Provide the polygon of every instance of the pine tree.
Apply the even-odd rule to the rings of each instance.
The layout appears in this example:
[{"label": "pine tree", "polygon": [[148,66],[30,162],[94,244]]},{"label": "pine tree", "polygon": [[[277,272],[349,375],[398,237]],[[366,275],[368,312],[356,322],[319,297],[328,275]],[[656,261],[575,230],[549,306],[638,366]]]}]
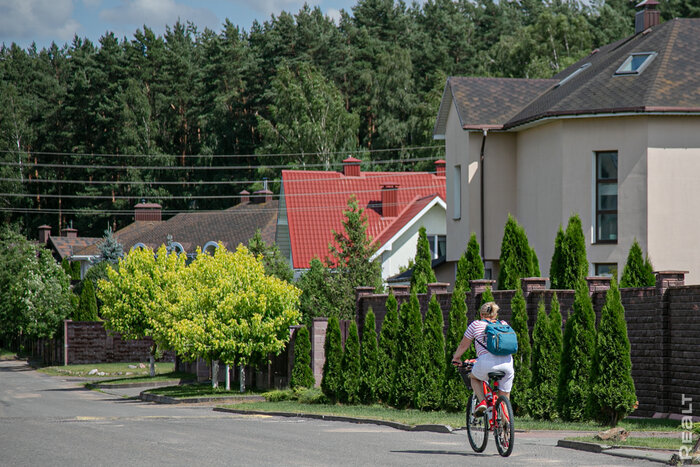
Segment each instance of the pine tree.
[{"label": "pine tree", "polygon": [[470,291],[469,281],[481,279],[484,277],[484,267],[483,262],[480,256],[480,248],[475,233],[472,233],[465,252],[460,258],[458,262],[455,284],[455,287],[460,287],[466,292]]},{"label": "pine tree", "polygon": [[588,401],[589,416],[604,424],[614,426],[627,415],[633,411],[636,400],[635,386],[631,373],[630,343],[628,337],[624,308],[622,304],[616,278],[612,278],[611,285],[606,294],[606,301],[601,311],[600,323],[596,337],[595,351],[591,371],[591,389]]},{"label": "pine tree", "polygon": [[331,402],[337,402],[342,385],[342,359],[343,353],[339,323],[338,318],[332,315],[328,320],[324,346],[325,358],[321,387],[322,391]]},{"label": "pine tree", "polygon": [[586,413],[586,405],[590,390],[591,358],[595,350],[595,316],[592,304],[585,281],[579,281],[576,288],[573,310],[566,322],[563,340],[563,347],[557,394],[557,407],[559,415],[566,421],[580,421],[585,419]]},{"label": "pine tree", "polygon": [[560,225],[555,240],[554,252],[550,264],[550,289],[562,289],[559,282],[562,282],[562,269],[563,265],[562,263],[563,247],[565,234],[561,224]]},{"label": "pine tree", "polygon": [[635,238],[628,254],[627,260],[620,280],[620,287],[628,288],[631,287],[650,287],[655,285],[655,278],[653,274],[653,269],[648,259],[643,258],[642,250]]},{"label": "pine tree", "polygon": [[511,401],[516,415],[523,415],[526,411],[529,389],[532,376],[531,371],[531,347],[527,319],[526,303],[523,294],[522,289],[518,282],[516,293],[511,301],[512,317],[510,324],[516,334],[518,342],[518,350],[513,356],[514,369],[515,373],[513,388],[511,395]]},{"label": "pine tree", "polygon": [[296,332],[294,343],[294,360],[292,372],[289,385],[292,389],[301,387],[306,388],[313,388],[315,384],[315,380],[311,366],[311,346],[309,332],[306,327],[301,327]]},{"label": "pine tree", "polygon": [[434,294],[430,301],[423,325],[423,356],[422,360],[423,366],[417,397],[417,407],[423,410],[439,410],[442,405],[442,397],[445,373],[445,354],[444,321],[441,308]]},{"label": "pine tree", "polygon": [[432,260],[430,250],[430,246],[428,241],[425,227],[421,226],[419,230],[419,235],[417,243],[417,250],[411,280],[411,291],[418,293],[427,293],[427,284],[436,282],[436,277],[432,268]]},{"label": "pine tree", "polygon": [[360,363],[361,369],[360,392],[360,401],[365,404],[374,404],[377,400],[378,364],[379,366],[378,353],[378,344],[377,340],[375,316],[371,307],[365,317],[361,347]]},{"label": "pine tree", "polygon": [[353,320],[350,325],[348,336],[346,341],[342,359],[342,384],[340,393],[341,395],[340,400],[345,403],[356,404],[360,402],[359,394],[360,386],[360,346],[357,325]]},{"label": "pine tree", "polygon": [[531,251],[525,231],[513,216],[509,215],[504,229],[504,233],[501,246],[501,252],[499,261],[498,290],[511,290],[516,288],[519,279],[533,276],[533,261],[531,255]]},{"label": "pine tree", "polygon": [[[448,320],[448,326],[445,350],[445,374],[443,390],[443,405],[444,409],[450,412],[461,411],[465,409],[468,395],[468,390],[457,370],[452,365],[452,357],[462,338],[467,326],[467,309],[465,299],[465,293],[462,288],[456,287],[453,292],[451,299],[451,305]],[[460,359],[465,360],[466,356],[460,356]]]},{"label": "pine tree", "polygon": [[422,323],[419,302],[416,293],[412,292],[409,301],[403,303],[400,308],[400,336],[397,347],[396,370],[391,398],[392,405],[398,408],[414,407],[421,374],[423,349],[422,334]]},{"label": "pine tree", "polygon": [[[555,406],[559,368],[559,360],[561,356],[561,329],[555,331],[559,333],[559,340],[555,337],[551,319],[556,315],[553,310],[549,317],[545,310],[544,301],[540,301],[538,305],[537,319],[533,330],[532,377],[527,405],[529,415],[536,419],[553,420],[556,416],[556,406]],[[551,303],[556,300],[556,293]]]},{"label": "pine tree", "polygon": [[82,289],[78,309],[75,318],[76,321],[97,321],[98,319],[96,295],[91,281],[86,281]]},{"label": "pine tree", "polygon": [[386,314],[384,318],[380,332],[378,346],[378,353],[379,357],[377,379],[377,395],[378,399],[385,403],[390,403],[396,370],[397,353],[397,349],[399,334],[399,325],[398,302],[391,291],[386,302]]}]

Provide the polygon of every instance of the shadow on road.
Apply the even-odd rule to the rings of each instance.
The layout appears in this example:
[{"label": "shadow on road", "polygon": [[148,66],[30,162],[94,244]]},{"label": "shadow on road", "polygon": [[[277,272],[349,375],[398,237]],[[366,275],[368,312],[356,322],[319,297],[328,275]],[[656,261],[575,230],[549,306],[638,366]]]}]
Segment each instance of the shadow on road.
[{"label": "shadow on road", "polygon": [[78,387],[62,388],[56,388],[42,389],[39,391],[44,392],[63,392],[84,391],[89,391],[89,390],[83,387],[77,386]]},{"label": "shadow on road", "polygon": [[32,370],[34,369],[27,365],[14,365],[10,366],[4,365],[0,367],[0,372],[21,372],[34,371]]},{"label": "shadow on road", "polygon": [[496,455],[471,452],[456,451],[434,450],[403,450],[399,451],[389,451],[395,453],[417,454],[436,455],[448,455],[468,457],[496,457]]}]

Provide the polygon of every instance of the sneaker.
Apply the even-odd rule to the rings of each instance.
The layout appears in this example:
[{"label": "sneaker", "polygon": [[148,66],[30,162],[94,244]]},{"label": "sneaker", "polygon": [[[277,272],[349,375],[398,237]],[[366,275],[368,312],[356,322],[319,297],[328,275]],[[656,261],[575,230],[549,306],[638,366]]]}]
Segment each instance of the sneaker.
[{"label": "sneaker", "polygon": [[486,410],[487,409],[487,405],[486,400],[482,400],[475,408],[474,411],[474,415],[477,416],[482,416]]}]

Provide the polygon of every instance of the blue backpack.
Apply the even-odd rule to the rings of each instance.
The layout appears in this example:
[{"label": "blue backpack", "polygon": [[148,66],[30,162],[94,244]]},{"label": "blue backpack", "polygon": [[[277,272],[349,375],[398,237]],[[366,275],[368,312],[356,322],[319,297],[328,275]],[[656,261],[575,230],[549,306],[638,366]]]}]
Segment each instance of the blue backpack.
[{"label": "blue backpack", "polygon": [[[485,347],[492,354],[501,356],[510,355],[516,353],[518,349],[517,335],[513,329],[508,324],[504,324],[500,322],[492,323],[485,320],[487,323],[485,331],[486,341]],[[483,346],[485,345],[477,340],[475,340]]]}]

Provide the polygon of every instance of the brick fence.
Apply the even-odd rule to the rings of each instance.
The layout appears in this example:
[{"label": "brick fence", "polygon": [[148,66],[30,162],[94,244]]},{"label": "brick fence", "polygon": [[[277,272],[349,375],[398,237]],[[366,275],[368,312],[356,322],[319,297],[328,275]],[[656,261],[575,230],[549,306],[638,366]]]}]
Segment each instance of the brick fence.
[{"label": "brick fence", "polygon": [[[654,287],[621,289],[621,299],[624,307],[631,347],[632,373],[640,406],[634,415],[679,418],[689,408],[688,399],[700,404],[700,286],[684,286],[684,272],[674,271],[657,272],[657,281]],[[547,278],[526,278],[521,283],[525,299],[530,332],[534,326],[539,302],[543,299],[549,312],[552,295],[556,292],[564,322],[572,309],[575,291],[571,290],[550,290],[545,288]],[[376,328],[378,333],[386,313],[386,294],[373,294],[371,288],[358,288],[356,292],[357,320],[361,336],[367,311],[371,306],[376,318]],[[429,284],[427,294],[417,294],[424,317],[430,300],[435,295],[442,309],[446,327],[452,297],[447,291],[447,283]],[[466,295],[467,315],[470,321],[476,316],[484,289],[495,286],[495,280],[470,281],[471,292]],[[610,279],[603,277],[588,277],[587,282],[598,322]],[[495,291],[493,295],[500,308],[499,316],[509,322],[512,313],[510,302],[515,294],[514,290]],[[408,286],[397,286],[392,289],[400,305],[409,298]],[[322,365],[322,341],[320,356],[316,350],[313,361],[314,369]]]},{"label": "brick fence", "polygon": [[[153,341],[149,338],[138,340],[125,340],[117,333],[111,334],[104,327],[102,322],[82,322],[67,320],[64,323],[64,364],[79,364],[102,363],[147,361]],[[161,361],[174,361],[174,354],[170,352],[165,352]]]}]

